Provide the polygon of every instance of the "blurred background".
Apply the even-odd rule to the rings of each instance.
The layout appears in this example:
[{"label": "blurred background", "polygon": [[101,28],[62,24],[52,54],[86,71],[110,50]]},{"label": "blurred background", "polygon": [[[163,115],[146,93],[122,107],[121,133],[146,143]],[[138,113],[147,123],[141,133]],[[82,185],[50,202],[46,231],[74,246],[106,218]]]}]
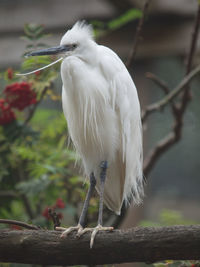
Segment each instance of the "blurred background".
[{"label": "blurred background", "polygon": [[[48,207],[56,207],[62,218],[64,224],[74,224],[78,217],[86,189],[81,182],[77,168],[73,168],[74,155],[71,148],[67,148],[67,127],[62,116],[62,109],[60,100],[61,88],[61,80],[59,74],[59,68],[53,70],[58,76],[49,80],[51,89],[40,104],[29,123],[36,133],[40,132],[39,140],[33,138],[32,133],[26,135],[26,139],[31,136],[34,141],[27,150],[27,144],[13,141],[12,149],[9,145],[1,147],[0,200],[0,214],[1,218],[20,219],[49,226],[48,217],[44,210]],[[33,48],[27,46],[31,41],[20,37],[24,35],[24,25],[28,23],[41,24],[44,28],[44,34],[41,40],[48,46],[58,45],[63,34],[78,20],[84,19],[89,22],[93,23],[97,30],[103,26],[104,30],[102,34],[97,35],[97,42],[113,49],[121,58],[124,62],[128,59],[133,43],[139,18],[139,15],[115,28],[106,29],[105,25],[132,10],[141,10],[145,1],[139,0],[47,0],[43,1],[35,0],[0,0],[0,48],[1,94],[7,85],[20,80],[5,78],[10,68],[15,72],[31,68],[36,69],[36,62],[31,62],[29,66],[22,66],[24,52]],[[184,223],[200,223],[199,191],[200,185],[199,168],[200,162],[199,153],[200,149],[199,136],[200,129],[199,78],[191,84],[193,98],[188,107],[183,120],[183,128],[181,140],[164,153],[159,159],[148,175],[145,193],[144,203],[138,207],[130,206],[120,225],[121,228],[128,228],[137,225],[154,225]],[[151,72],[155,74],[167,83],[171,90],[183,79],[185,72],[185,57],[189,49],[194,20],[198,5],[196,0],[152,0],[149,5],[137,51],[136,57],[130,70],[137,88],[142,108],[162,98],[164,94],[152,81],[146,78],[146,72]],[[162,112],[153,113],[144,124],[144,158],[148,155],[149,150],[170,131],[173,125],[173,117],[169,106]],[[95,222],[96,216],[97,203],[94,197],[92,204],[91,213],[88,219],[90,223]],[[197,52],[194,59],[194,65],[199,64],[200,38],[197,44]],[[105,222],[112,222],[117,219],[107,211]],[[16,113],[20,121],[24,121],[30,110],[24,110],[24,115]],[[40,74],[33,79],[39,79],[40,85],[43,89],[42,81],[46,76]],[[43,162],[45,157],[53,157],[49,162]],[[19,174],[21,170],[25,171],[23,175]],[[57,144],[62,151],[57,151]],[[68,160],[65,166],[65,156]],[[9,166],[8,161],[14,162]],[[15,150],[8,153],[8,149]],[[74,195],[69,194],[70,189]],[[37,154],[41,153],[41,159]],[[4,135],[1,129],[0,134]]]}]

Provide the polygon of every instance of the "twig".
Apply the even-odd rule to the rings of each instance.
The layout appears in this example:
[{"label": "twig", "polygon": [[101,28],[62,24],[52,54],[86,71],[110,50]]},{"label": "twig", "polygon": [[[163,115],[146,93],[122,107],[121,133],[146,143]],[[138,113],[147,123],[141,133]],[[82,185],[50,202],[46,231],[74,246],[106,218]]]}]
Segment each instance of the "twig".
[{"label": "twig", "polygon": [[54,230],[55,230],[57,226],[58,228],[61,224],[59,216],[54,210],[53,212],[51,208],[49,208],[48,211],[48,213],[52,220],[54,224]]},{"label": "twig", "polygon": [[35,215],[34,217],[34,213],[30,203],[30,201],[26,194],[20,194],[22,200],[24,205],[24,207],[28,215],[31,220],[34,219]]},{"label": "twig", "polygon": [[196,67],[192,72],[191,70],[192,64],[192,60],[195,53],[196,45],[198,37],[199,28],[200,22],[200,3],[199,3],[192,36],[191,43],[189,50],[186,67],[186,76],[179,85],[162,100],[152,105],[147,108],[146,112],[143,113],[143,121],[147,116],[148,114],[163,107],[183,90],[183,95],[180,104],[176,105],[176,109],[173,113],[175,120],[174,124],[173,131],[169,133],[169,134],[156,144],[156,145],[146,158],[144,164],[144,174],[146,177],[160,156],[173,145],[179,141],[181,137],[183,124],[183,117],[189,102],[191,98],[190,95],[189,81],[191,81],[200,70],[200,66]]},{"label": "twig", "polygon": [[0,223],[2,224],[6,224],[15,225],[28,229],[33,230],[39,230],[40,228],[40,227],[30,224],[25,223],[20,221],[5,219],[0,219]]},{"label": "twig", "polygon": [[[147,78],[151,80],[163,90],[166,95],[170,93],[170,90],[168,86],[165,81],[164,81],[159,78],[154,74],[149,72],[147,72],[146,75]],[[174,113],[178,112],[177,111],[177,107],[174,102],[173,100],[168,101],[170,102],[172,111]]]},{"label": "twig", "polygon": [[149,153],[146,157],[144,162],[143,171],[145,177],[147,178],[148,175],[151,170],[155,164],[156,162],[164,152],[168,150],[170,146],[174,144],[175,138],[175,136],[173,132],[170,132],[166,137],[159,141],[156,145]]},{"label": "twig", "polygon": [[146,0],[146,1],[143,7],[142,12],[142,16],[139,21],[136,31],[136,33],[134,39],[133,46],[127,61],[126,64],[127,68],[130,68],[133,63],[133,62],[135,58],[136,53],[138,44],[142,29],[144,22],[144,21],[149,4],[150,0]]},{"label": "twig", "polygon": [[[186,63],[186,75],[191,71],[192,65],[193,60],[196,49],[200,24],[200,3],[198,0],[198,8],[196,16],[193,30],[192,35],[190,47]],[[180,114],[184,114],[185,110],[186,110],[187,106],[191,99],[190,86],[186,87],[184,92],[182,96],[181,103],[179,108]]]},{"label": "twig", "polygon": [[186,67],[186,74],[187,74],[191,71],[193,59],[196,49],[197,42],[198,38],[199,29],[200,25],[200,3],[198,0],[198,8],[195,20],[192,36],[191,41],[190,47],[187,60]]},{"label": "twig", "polygon": [[0,197],[13,197],[13,198],[21,196],[19,194],[19,193],[16,192],[11,190],[7,190],[3,191],[4,190],[0,191]]},{"label": "twig", "polygon": [[165,81],[164,81],[159,78],[154,74],[149,72],[146,73],[146,78],[150,79],[151,80],[162,89],[164,89],[162,90],[166,93],[164,94],[168,94],[170,91],[168,86]]},{"label": "twig", "polygon": [[147,117],[147,116],[153,112],[160,110],[165,106],[185,89],[186,86],[190,83],[193,78],[200,73],[200,65],[199,65],[192,71],[180,82],[176,88],[175,88],[167,95],[162,99],[161,100],[150,105],[143,111],[142,120],[144,121]]}]

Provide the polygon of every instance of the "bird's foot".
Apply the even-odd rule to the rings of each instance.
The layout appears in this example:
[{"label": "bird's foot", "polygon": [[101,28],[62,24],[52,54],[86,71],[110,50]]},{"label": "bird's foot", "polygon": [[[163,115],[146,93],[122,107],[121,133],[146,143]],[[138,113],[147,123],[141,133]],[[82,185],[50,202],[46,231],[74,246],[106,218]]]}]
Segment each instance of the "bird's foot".
[{"label": "bird's foot", "polygon": [[94,228],[82,228],[82,229],[80,228],[77,233],[78,238],[79,237],[85,233],[89,231],[90,232],[92,231],[91,235],[90,244],[90,248],[92,248],[94,243],[94,240],[96,236],[99,231],[111,231],[115,228],[111,227],[103,227],[103,226],[99,224],[100,225],[98,225]]},{"label": "bird's foot", "polygon": [[79,223],[77,226],[75,226],[67,228],[60,227],[56,227],[56,230],[61,231],[63,231],[61,235],[61,238],[63,238],[67,236],[67,235],[73,231],[77,230],[78,233],[79,231],[83,230],[83,228]]}]

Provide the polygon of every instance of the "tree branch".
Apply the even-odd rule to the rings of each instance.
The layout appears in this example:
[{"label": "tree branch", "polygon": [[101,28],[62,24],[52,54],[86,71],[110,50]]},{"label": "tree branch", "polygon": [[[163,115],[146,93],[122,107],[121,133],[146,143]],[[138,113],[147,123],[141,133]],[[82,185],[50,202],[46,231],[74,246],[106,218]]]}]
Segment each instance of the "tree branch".
[{"label": "tree branch", "polygon": [[170,91],[168,86],[165,81],[164,81],[159,78],[154,74],[149,72],[146,73],[146,78],[150,79],[151,80],[162,89],[163,89],[163,90],[165,93],[166,94],[170,93],[168,92]]},{"label": "tree branch", "polygon": [[200,242],[200,226],[196,226],[182,226],[160,227],[152,228],[154,227],[137,228],[126,230],[115,230],[111,232],[99,232],[95,240],[94,246],[91,250],[89,247],[90,235],[88,232],[78,239],[75,233],[70,234],[67,238],[61,239],[58,231],[37,230],[15,231],[0,229],[0,262],[9,262],[33,264],[56,265],[73,265],[109,264],[127,262],[143,262],[150,263],[167,259],[178,260],[200,260],[199,246]]},{"label": "tree branch", "polygon": [[127,61],[126,64],[127,68],[130,68],[133,63],[133,61],[134,61],[137,50],[137,48],[141,33],[144,22],[145,16],[146,16],[146,12],[147,12],[150,0],[146,0],[146,1],[143,7],[142,12],[142,17],[140,19],[137,27],[135,36],[132,49],[129,56]]},{"label": "tree branch", "polygon": [[[147,78],[151,80],[163,90],[166,95],[168,95],[170,92],[170,90],[168,86],[165,81],[164,81],[159,78],[154,74],[149,72],[147,72],[146,75]],[[171,100],[169,101],[172,109],[172,112],[175,113],[177,112],[177,108],[173,100]]]},{"label": "tree branch", "polygon": [[143,114],[143,122],[148,114],[152,113],[153,111],[158,110],[165,106],[167,104],[174,98],[183,90],[183,93],[179,104],[180,105],[176,104],[175,109],[173,107],[174,125],[172,131],[165,137],[156,144],[155,147],[151,150],[144,163],[144,175],[147,176],[161,155],[166,151],[173,145],[179,141],[181,137],[183,125],[183,120],[184,114],[187,108],[191,98],[190,92],[189,81],[196,76],[194,75],[199,74],[200,66],[196,67],[193,71],[191,71],[192,65],[192,60],[195,53],[199,30],[200,22],[200,3],[198,3],[198,8],[194,24],[192,37],[187,60],[186,69],[186,76],[179,85],[164,98],[160,101],[148,107]]},{"label": "tree branch", "polygon": [[152,113],[162,109],[163,108],[172,100],[182,92],[185,88],[200,72],[200,65],[199,65],[193,70],[178,84],[176,88],[175,88],[169,93],[159,101],[152,104],[146,107],[147,108],[143,111],[142,118],[143,121]]},{"label": "tree branch", "polygon": [[200,3],[198,0],[198,7],[196,17],[195,19],[194,26],[192,34],[191,42],[189,51],[186,66],[186,74],[188,74],[191,70],[192,68],[193,58],[196,51],[196,47],[197,43],[199,30],[200,24]]},{"label": "tree branch", "polygon": [[19,193],[18,193],[13,190],[1,190],[0,193],[0,197],[8,197],[15,198],[20,196]]},{"label": "tree branch", "polygon": [[8,219],[0,219],[0,224],[5,224],[14,225],[26,228],[26,229],[39,230],[40,228],[40,227],[30,224],[25,223],[21,221],[12,220]]}]

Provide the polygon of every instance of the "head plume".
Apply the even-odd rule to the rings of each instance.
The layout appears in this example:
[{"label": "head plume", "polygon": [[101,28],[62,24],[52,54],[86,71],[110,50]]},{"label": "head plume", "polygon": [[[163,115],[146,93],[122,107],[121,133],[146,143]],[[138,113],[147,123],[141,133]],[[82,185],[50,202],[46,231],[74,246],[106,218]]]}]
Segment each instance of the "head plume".
[{"label": "head plume", "polygon": [[93,38],[93,30],[92,25],[86,23],[86,21],[82,20],[84,21],[77,21],[72,28],[65,33],[61,40],[61,44],[67,43],[70,39],[72,43],[74,41],[84,42],[86,40],[92,40]]}]

